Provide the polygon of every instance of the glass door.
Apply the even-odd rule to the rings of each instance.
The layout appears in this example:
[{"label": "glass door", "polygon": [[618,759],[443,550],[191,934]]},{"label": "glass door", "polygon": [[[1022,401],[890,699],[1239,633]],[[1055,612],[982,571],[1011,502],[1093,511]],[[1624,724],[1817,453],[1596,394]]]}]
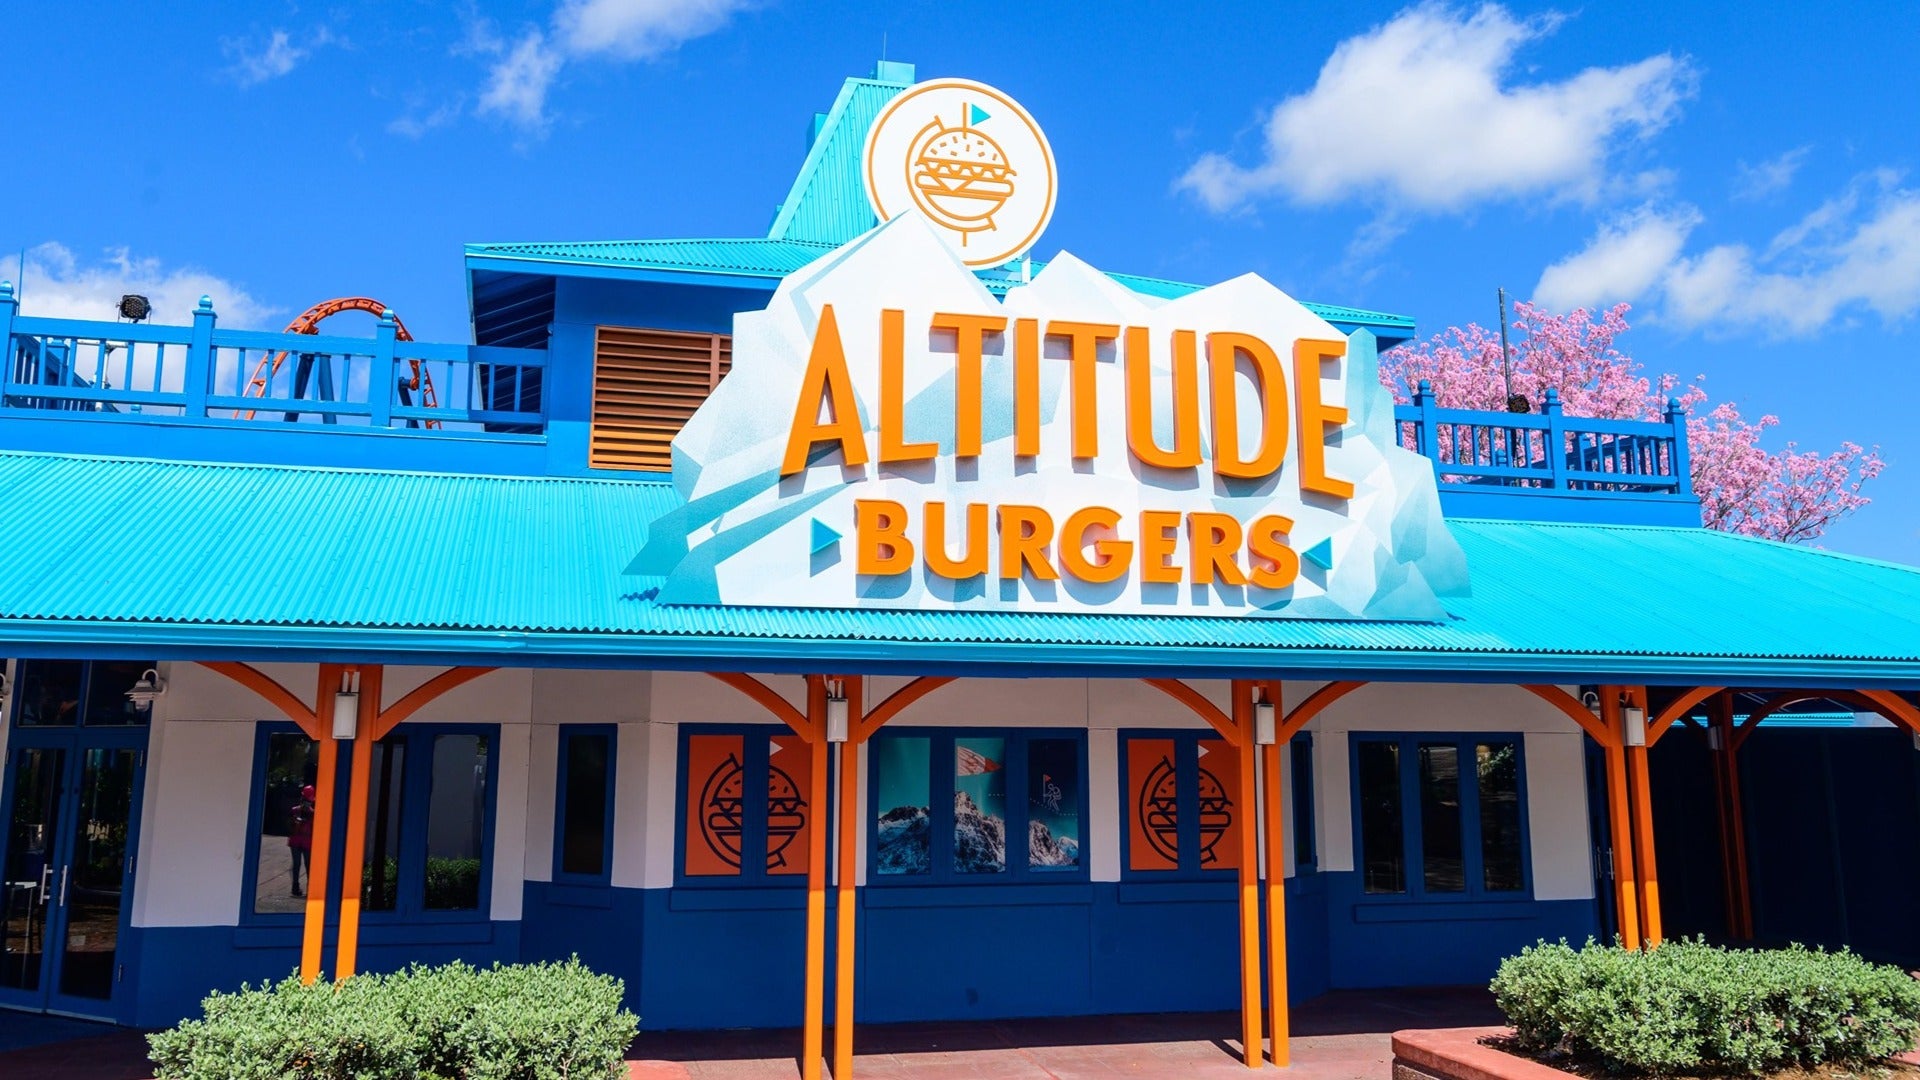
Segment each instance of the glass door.
[{"label": "glass door", "polygon": [[4,859],[5,919],[0,951],[0,1004],[112,1019],[122,969],[118,949],[126,920],[144,752],[119,733],[72,732],[49,739],[45,733],[12,751],[5,779],[7,828]]},{"label": "glass door", "polygon": [[62,748],[19,747],[10,756],[4,786],[11,805],[6,807],[5,854],[0,886],[4,891],[4,922],[0,922],[0,1003],[45,1007],[48,985],[48,924],[59,874],[55,851],[67,754]]}]

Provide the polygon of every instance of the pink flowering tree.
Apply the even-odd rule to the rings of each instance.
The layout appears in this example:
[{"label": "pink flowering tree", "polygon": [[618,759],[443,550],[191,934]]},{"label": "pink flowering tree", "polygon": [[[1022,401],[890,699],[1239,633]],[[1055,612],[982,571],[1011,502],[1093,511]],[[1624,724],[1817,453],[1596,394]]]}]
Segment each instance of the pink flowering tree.
[{"label": "pink flowering tree", "polygon": [[[1671,374],[1650,378],[1614,344],[1628,328],[1626,303],[1596,314],[1581,308],[1560,316],[1523,302],[1516,305],[1510,336],[1510,393],[1525,397],[1537,411],[1549,388],[1557,389],[1565,415],[1628,420],[1661,420],[1671,399],[1687,410],[1692,486],[1702,503],[1703,524],[1712,529],[1802,544],[1818,539],[1832,524],[1870,502],[1860,489],[1884,468],[1878,453],[1848,441],[1832,452],[1801,450],[1791,441],[1775,452],[1761,446],[1761,434],[1780,423],[1775,415],[1748,422],[1730,402],[1709,406],[1699,378],[1688,384]],[[1499,331],[1470,324],[1448,329],[1425,341],[1392,349],[1381,357],[1380,379],[1399,402],[1407,403],[1421,380],[1430,383],[1438,407],[1503,411],[1508,397],[1509,366],[1503,363]]]}]

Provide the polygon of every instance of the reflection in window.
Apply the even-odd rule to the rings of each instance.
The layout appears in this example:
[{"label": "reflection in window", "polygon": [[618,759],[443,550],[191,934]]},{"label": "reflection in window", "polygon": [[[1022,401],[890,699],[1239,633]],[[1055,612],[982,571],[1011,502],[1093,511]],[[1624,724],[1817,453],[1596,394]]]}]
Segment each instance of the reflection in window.
[{"label": "reflection in window", "polygon": [[601,877],[606,873],[607,823],[611,795],[610,774],[611,736],[603,732],[563,733],[565,787],[561,794],[561,873]]},{"label": "reflection in window", "polygon": [[878,816],[873,868],[880,875],[910,875],[930,873],[931,861],[930,740],[924,737],[877,739],[871,744]]},{"label": "reflection in window", "polygon": [[1027,743],[1028,831],[1028,866],[1037,870],[1060,870],[1077,868],[1080,863],[1081,827],[1079,814],[1080,794],[1079,741],[1067,739],[1033,739]]},{"label": "reflection in window", "polygon": [[1518,746],[1512,742],[1479,743],[1475,748],[1479,801],[1484,890],[1489,892],[1522,890],[1525,886],[1522,865],[1522,835],[1519,793]]},{"label": "reflection in window", "polygon": [[489,738],[475,734],[447,734],[433,737],[424,877],[424,907],[429,910],[477,910],[480,902],[487,801]]},{"label": "reflection in window", "polygon": [[1006,809],[1005,740],[1001,738],[956,738],[954,750],[955,787],[954,804],[954,870],[959,873],[997,873],[1006,871]]},{"label": "reflection in window", "polygon": [[295,913],[304,909],[304,896],[310,885],[308,869],[313,833],[318,744],[300,732],[270,733],[267,742],[264,785],[257,785],[258,799],[255,810],[261,833],[255,838],[257,847],[253,896],[254,913]]},{"label": "reflection in window", "polygon": [[1398,744],[1363,740],[1358,747],[1358,781],[1364,892],[1372,894],[1405,892],[1404,828]]},{"label": "reflection in window", "polygon": [[401,737],[391,736],[373,746],[369,790],[370,795],[362,881],[362,911],[392,911],[397,909],[405,767],[405,742]]},{"label": "reflection in window", "polygon": [[1294,737],[1290,742],[1292,788],[1290,794],[1293,813],[1295,862],[1297,867],[1312,867],[1317,865],[1313,758],[1311,737],[1303,734]]},{"label": "reflection in window", "polygon": [[15,692],[18,699],[16,721],[19,726],[68,726],[78,724],[84,666],[80,661],[56,660],[23,660],[17,667],[18,686]]},{"label": "reflection in window", "polygon": [[1466,886],[1461,830],[1459,748],[1453,745],[1420,744],[1418,754],[1423,883],[1427,892],[1463,892]]}]

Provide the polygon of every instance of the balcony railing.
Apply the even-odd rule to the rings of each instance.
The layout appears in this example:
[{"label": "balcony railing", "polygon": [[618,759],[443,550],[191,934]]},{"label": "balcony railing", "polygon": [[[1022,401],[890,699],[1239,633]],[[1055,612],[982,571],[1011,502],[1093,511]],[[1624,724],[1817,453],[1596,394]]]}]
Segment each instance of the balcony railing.
[{"label": "balcony railing", "polygon": [[1395,415],[1403,445],[1432,459],[1443,484],[1537,489],[1543,492],[1690,496],[1691,490],[1688,460],[1686,415],[1677,401],[1670,399],[1662,421],[1636,421],[1565,417],[1557,390],[1547,389],[1541,413],[1521,414],[1438,408],[1429,381],[1421,380],[1409,405],[1396,406]]},{"label": "balcony railing", "polygon": [[20,316],[11,284],[0,282],[0,408],[86,414],[119,419],[166,417],[219,425],[256,425],[266,422],[520,438],[544,434],[546,351],[397,340],[397,321],[386,312],[370,339],[218,328],[212,302],[203,296],[188,327]]}]

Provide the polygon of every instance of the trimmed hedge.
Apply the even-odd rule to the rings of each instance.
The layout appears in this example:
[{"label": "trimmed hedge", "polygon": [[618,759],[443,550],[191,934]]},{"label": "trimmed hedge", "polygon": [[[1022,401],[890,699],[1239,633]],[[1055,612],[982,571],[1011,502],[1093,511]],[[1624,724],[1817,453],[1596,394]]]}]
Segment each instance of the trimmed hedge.
[{"label": "trimmed hedge", "polygon": [[417,966],[391,974],[362,974],[337,985],[324,981],[305,987],[293,976],[275,985],[211,995],[203,1001],[204,1017],[148,1037],[158,1080],[613,1080],[625,1077],[624,1055],[637,1030],[637,1017],[621,1008],[622,982],[590,971],[575,958],[563,963],[500,965],[481,971],[458,962],[442,967]]},{"label": "trimmed hedge", "polygon": [[1912,1049],[1920,1035],[1920,982],[1897,967],[1870,963],[1848,952],[1810,951],[1799,946],[1775,950],[1737,950],[1710,946],[1699,940],[1674,940],[1646,952],[1588,942],[1583,949],[1543,942],[1502,963],[1490,986],[1514,1030],[1515,1048],[1534,1055],[1564,1055],[1579,1063],[1617,1073],[1688,1074],[1759,1074],[1791,1067],[1871,1063]]}]

